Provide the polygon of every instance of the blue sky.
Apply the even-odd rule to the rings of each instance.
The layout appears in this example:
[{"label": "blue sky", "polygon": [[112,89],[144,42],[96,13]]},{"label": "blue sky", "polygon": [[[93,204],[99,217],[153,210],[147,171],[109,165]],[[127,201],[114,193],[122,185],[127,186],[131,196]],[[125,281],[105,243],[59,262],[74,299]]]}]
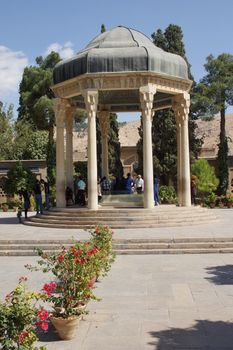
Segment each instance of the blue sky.
[{"label": "blue sky", "polygon": [[[144,0],[140,1],[132,0],[96,0],[81,1],[77,0],[42,0],[38,1],[32,0],[0,0],[1,9],[0,16],[0,100],[6,103],[13,103],[17,108],[18,100],[18,87],[25,65],[35,65],[35,57],[46,54],[52,49],[59,51],[62,57],[66,57],[78,51],[87,45],[90,40],[99,34],[102,22],[108,30],[119,25],[123,25],[139,30],[149,36],[160,27],[163,31],[170,23],[180,25],[183,31],[187,57],[192,66],[192,72],[197,82],[205,73],[203,66],[206,58],[211,53],[216,56],[224,52],[233,54],[232,38],[233,34],[233,0]],[[135,118],[131,115],[121,114],[120,120]]]}]

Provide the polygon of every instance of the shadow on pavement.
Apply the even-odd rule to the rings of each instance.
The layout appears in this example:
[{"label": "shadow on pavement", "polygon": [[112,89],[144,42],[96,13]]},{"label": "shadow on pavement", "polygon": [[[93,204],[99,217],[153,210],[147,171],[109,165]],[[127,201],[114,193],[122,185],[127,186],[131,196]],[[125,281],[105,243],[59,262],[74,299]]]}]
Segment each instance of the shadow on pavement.
[{"label": "shadow on pavement", "polygon": [[39,339],[39,341],[43,343],[44,342],[48,342],[59,341],[61,340],[54,327],[51,323],[50,321],[49,323],[49,327],[48,332],[44,332],[43,330],[39,329],[37,331],[37,335]]},{"label": "shadow on pavement", "polygon": [[0,217],[0,225],[3,224],[9,224],[13,225],[16,224],[20,224],[18,219],[16,215],[18,214],[16,213],[15,212],[15,217],[11,216],[13,217]]},{"label": "shadow on pavement", "polygon": [[[217,266],[211,267],[206,268],[208,274],[213,275],[209,277],[206,277],[207,280],[215,284],[220,285],[233,285],[233,265],[225,265],[221,266]],[[233,346],[232,344],[232,348],[233,350]]]},{"label": "shadow on pavement", "polygon": [[148,333],[157,340],[148,343],[151,347],[151,349],[162,350],[186,350],[190,349],[203,350],[209,349],[210,350],[233,350],[233,323],[218,321],[214,322],[206,320],[197,320],[195,324],[191,327],[186,329],[176,328],[172,328],[168,330],[160,331],[153,331]]}]

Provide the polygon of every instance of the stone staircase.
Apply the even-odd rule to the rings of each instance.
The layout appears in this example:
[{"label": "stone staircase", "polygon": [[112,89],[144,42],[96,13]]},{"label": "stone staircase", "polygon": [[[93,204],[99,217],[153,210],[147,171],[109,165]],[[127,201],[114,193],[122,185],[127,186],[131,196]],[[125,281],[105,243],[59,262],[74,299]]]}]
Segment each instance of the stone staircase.
[{"label": "stone staircase", "polygon": [[[118,239],[113,241],[114,250],[117,255],[133,255],[156,254],[191,254],[224,253],[233,253],[233,238],[226,238],[181,238],[171,239],[167,238],[145,239]],[[36,256],[37,254],[34,248],[40,248],[49,254],[60,250],[61,246],[68,247],[75,242],[69,239],[65,240],[49,239],[47,240],[0,240],[0,256]]]},{"label": "stone staircase", "polygon": [[84,208],[54,208],[48,211],[45,211],[43,215],[37,215],[28,219],[24,224],[27,225],[42,227],[60,228],[87,229],[92,228],[99,224],[111,226],[114,229],[125,229],[167,227],[184,226],[188,226],[213,222],[217,220],[213,213],[210,209],[199,207],[177,207],[174,205],[162,205],[152,209],[136,208],[121,208],[101,207],[97,210],[91,210]]}]

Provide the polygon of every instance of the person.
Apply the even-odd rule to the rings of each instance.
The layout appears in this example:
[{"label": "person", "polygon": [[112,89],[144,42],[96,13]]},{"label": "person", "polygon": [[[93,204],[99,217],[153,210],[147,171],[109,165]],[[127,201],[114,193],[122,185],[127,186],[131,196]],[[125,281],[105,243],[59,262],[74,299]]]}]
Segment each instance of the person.
[{"label": "person", "polygon": [[105,177],[107,176],[104,176],[101,181],[101,189],[103,194],[109,194],[110,188],[110,184],[107,178]]},{"label": "person", "polygon": [[78,204],[78,195],[77,197],[78,193],[78,189],[77,185],[79,180],[77,175],[75,175],[74,178],[74,187],[73,185],[74,191],[74,198],[75,204]]},{"label": "person", "polygon": [[100,202],[102,198],[101,185],[101,180],[102,179],[98,178],[97,186],[98,196],[98,204]]},{"label": "person", "polygon": [[158,178],[156,175],[154,178],[154,203],[156,206],[159,205],[160,200],[159,195],[159,183]]},{"label": "person", "polygon": [[68,206],[74,204],[73,196],[73,192],[71,188],[68,186],[66,188],[65,194],[66,202],[66,206]]},{"label": "person", "polygon": [[41,185],[39,180],[37,178],[35,185],[33,189],[36,205],[36,208],[37,214],[43,214],[42,196]]},{"label": "person", "polygon": [[132,188],[134,187],[134,183],[130,173],[128,173],[127,176],[125,187],[127,194],[132,194],[133,192]]},{"label": "person", "polygon": [[136,179],[135,184],[136,191],[139,195],[140,194],[144,191],[144,181],[141,176],[140,174],[139,174]]},{"label": "person", "polygon": [[30,200],[30,196],[31,196],[29,192],[26,189],[22,191],[22,195],[24,200],[24,207],[25,215],[25,219],[26,221],[28,217],[27,216],[28,210],[30,209],[31,205]]},{"label": "person", "polygon": [[194,175],[192,175],[191,178],[191,203],[194,205],[198,204],[197,203],[196,199],[197,191],[196,183],[197,181],[197,177]]},{"label": "person", "polygon": [[85,193],[86,185],[81,175],[80,177],[79,175],[77,185],[77,204],[82,205],[80,206],[85,206],[86,202],[85,201]]},{"label": "person", "polygon": [[49,202],[50,191],[48,182],[47,182],[42,179],[41,178],[40,182],[44,189],[45,195],[45,204],[46,210],[49,210],[50,205]]}]

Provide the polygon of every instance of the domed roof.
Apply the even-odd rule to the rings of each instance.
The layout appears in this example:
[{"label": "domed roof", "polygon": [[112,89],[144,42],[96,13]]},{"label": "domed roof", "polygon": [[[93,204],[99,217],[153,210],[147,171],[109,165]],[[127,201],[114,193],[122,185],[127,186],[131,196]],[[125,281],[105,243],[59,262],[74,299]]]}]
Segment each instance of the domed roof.
[{"label": "domed roof", "polygon": [[90,42],[85,48],[69,59],[63,60],[56,65],[54,69],[54,85],[76,77],[86,73],[101,73],[134,72],[143,72],[147,71],[184,79],[188,79],[187,65],[185,61],[181,56],[169,53],[155,46],[151,40],[139,31],[122,26],[120,26],[99,35]]}]

